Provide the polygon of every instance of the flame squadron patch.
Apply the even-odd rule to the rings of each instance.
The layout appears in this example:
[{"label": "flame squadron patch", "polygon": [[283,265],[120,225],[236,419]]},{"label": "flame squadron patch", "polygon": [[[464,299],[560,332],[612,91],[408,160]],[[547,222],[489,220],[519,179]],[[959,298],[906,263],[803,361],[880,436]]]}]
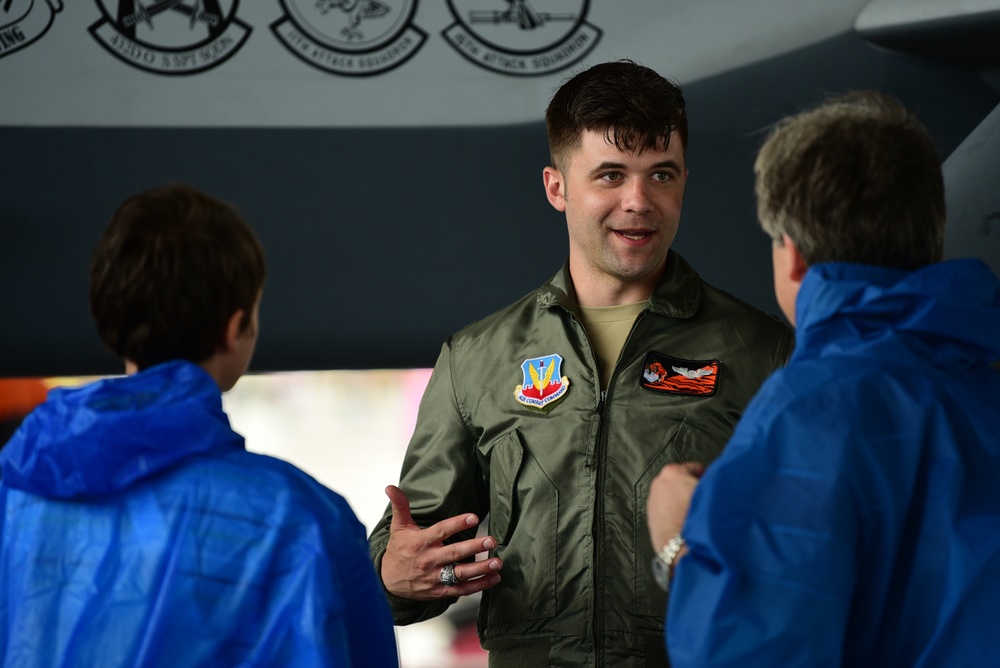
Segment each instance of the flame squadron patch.
[{"label": "flame squadron patch", "polygon": [[639,381],[642,387],[652,391],[672,394],[698,396],[710,396],[715,394],[718,388],[720,365],[719,360],[685,360],[649,350],[644,360]]}]

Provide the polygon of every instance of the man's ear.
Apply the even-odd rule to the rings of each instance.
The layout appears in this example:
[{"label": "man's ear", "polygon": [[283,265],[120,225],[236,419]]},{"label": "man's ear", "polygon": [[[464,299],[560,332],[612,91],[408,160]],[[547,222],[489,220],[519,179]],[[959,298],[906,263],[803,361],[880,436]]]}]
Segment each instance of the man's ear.
[{"label": "man's ear", "polygon": [[549,166],[544,168],[543,173],[543,181],[547,197],[551,205],[558,211],[565,211],[566,207],[565,202],[565,179],[559,170],[553,167]]},{"label": "man's ear", "polygon": [[788,265],[788,278],[796,283],[801,283],[808,269],[808,265],[792,239],[786,233],[782,233],[782,244],[788,249],[790,261]]},{"label": "man's ear", "polygon": [[231,350],[234,346],[236,341],[243,332],[242,324],[244,319],[245,313],[245,309],[239,309],[232,314],[227,323],[225,330],[223,343],[226,350]]}]

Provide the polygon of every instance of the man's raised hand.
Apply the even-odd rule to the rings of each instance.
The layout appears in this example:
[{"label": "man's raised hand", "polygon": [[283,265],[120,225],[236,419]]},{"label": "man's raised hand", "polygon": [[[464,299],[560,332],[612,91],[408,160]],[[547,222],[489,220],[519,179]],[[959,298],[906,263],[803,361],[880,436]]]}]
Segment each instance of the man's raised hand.
[{"label": "man's raised hand", "polygon": [[[381,575],[385,588],[395,596],[413,600],[430,600],[467,595],[487,589],[499,583],[502,560],[494,557],[478,561],[462,561],[497,547],[493,537],[479,537],[450,544],[443,543],[446,539],[479,524],[479,518],[474,514],[464,514],[445,519],[427,528],[420,528],[412,519],[408,499],[402,490],[390,484],[385,490],[392,508],[389,540],[381,564]],[[442,581],[442,568],[454,563],[454,574],[458,582],[452,586],[446,586]]]}]

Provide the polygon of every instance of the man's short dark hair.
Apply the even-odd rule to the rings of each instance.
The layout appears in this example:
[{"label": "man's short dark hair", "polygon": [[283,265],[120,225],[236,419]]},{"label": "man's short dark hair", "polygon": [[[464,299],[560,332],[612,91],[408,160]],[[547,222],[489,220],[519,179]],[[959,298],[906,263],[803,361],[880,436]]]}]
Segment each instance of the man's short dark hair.
[{"label": "man's short dark hair", "polygon": [[263,251],[252,230],[234,207],[186,185],[173,184],[136,194],[121,203],[94,250],[91,260],[90,308],[103,342],[118,356],[135,363],[140,370],[169,360],[184,359],[197,363],[207,360],[223,342],[227,323],[236,311],[244,310],[243,329],[248,326],[267,274]]},{"label": "man's short dark hair", "polygon": [[924,124],[891,96],[875,91],[855,91],[826,101],[809,110],[780,122],[762,147],[755,164],[758,216],[761,227],[777,242],[787,233],[809,266],[822,262],[854,262],[910,271],[942,259],[946,210],[940,157]]},{"label": "man's short dark hair", "polygon": [[634,153],[668,144],[675,131],[685,152],[688,144],[688,130],[685,99],[681,88],[649,68],[628,60],[621,60],[596,65],[572,77],[557,90],[545,112],[552,167],[565,170],[567,155],[579,146],[584,131],[604,132],[608,140],[620,150]]}]

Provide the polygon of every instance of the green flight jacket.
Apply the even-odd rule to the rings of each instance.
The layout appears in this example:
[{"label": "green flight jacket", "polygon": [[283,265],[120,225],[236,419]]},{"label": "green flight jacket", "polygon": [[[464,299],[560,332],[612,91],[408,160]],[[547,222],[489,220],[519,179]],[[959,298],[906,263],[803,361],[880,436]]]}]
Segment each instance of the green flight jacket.
[{"label": "green flight jacket", "polygon": [[[420,405],[416,428],[403,461],[400,486],[409,498],[414,522],[425,527],[450,517],[470,512],[489,519],[488,532],[498,543],[494,553],[504,561],[499,585],[482,593],[477,625],[483,647],[490,651],[490,666],[642,667],[667,666],[663,632],[666,598],[654,581],[650,566],[653,555],[646,523],[645,501],[652,478],[668,463],[693,460],[708,463],[720,454],[750,398],[769,374],[786,362],[794,342],[791,332],[782,322],[705,283],[677,253],[670,251],[663,276],[625,342],[606,394],[602,396],[598,363],[579,318],[567,265],[547,284],[513,304],[455,334],[444,345]],[[658,391],[642,386],[650,351],[691,363],[681,369],[718,361],[714,395],[704,396]],[[517,387],[532,383],[521,367],[526,360],[554,355],[563,357],[558,376],[569,381],[561,398],[539,410],[515,399]],[[456,598],[421,603],[388,595],[398,625],[425,620],[443,612]],[[389,536],[390,506],[370,536],[370,548],[378,573]],[[474,528],[454,540],[473,538]]]}]

